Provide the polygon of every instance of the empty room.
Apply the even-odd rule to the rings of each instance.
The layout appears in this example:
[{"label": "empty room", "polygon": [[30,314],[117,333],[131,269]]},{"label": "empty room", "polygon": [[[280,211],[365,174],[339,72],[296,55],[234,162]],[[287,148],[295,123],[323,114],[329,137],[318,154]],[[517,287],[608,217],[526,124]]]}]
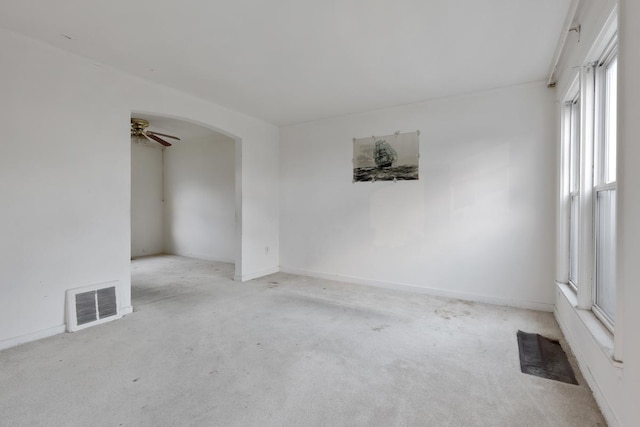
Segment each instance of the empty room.
[{"label": "empty room", "polygon": [[640,102],[640,4],[632,0],[284,1],[29,1],[0,3],[0,196],[0,426],[637,426],[640,391],[640,336],[632,328],[640,324],[640,220],[639,168]]}]

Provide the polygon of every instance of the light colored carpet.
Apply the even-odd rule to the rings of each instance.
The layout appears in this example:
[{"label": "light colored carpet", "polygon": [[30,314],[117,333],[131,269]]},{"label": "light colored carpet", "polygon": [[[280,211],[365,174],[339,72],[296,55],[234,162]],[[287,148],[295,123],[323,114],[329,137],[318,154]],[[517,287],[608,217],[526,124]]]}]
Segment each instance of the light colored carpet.
[{"label": "light colored carpet", "polygon": [[580,385],[570,385],[520,373],[516,330],[562,338],[552,314],[469,302],[309,278],[280,273],[242,284],[232,281],[233,265],[169,256],[142,258],[132,263],[134,313],[118,321],[0,351],[0,424],[8,426],[483,426],[602,426],[606,425],[582,377],[577,373]]}]

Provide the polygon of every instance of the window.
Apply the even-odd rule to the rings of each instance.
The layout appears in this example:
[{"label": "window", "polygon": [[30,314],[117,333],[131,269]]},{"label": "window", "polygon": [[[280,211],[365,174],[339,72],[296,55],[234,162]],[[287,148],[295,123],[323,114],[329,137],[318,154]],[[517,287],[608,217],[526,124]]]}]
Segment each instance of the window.
[{"label": "window", "polygon": [[576,95],[574,99],[566,104],[567,135],[566,135],[569,153],[569,262],[569,282],[576,290],[578,285],[579,226],[579,200],[580,178],[580,102],[579,95]]},{"label": "window", "polygon": [[615,48],[611,48],[597,66],[595,74],[596,78],[596,122],[594,162],[595,236],[595,263],[594,312],[611,330],[615,321],[615,259],[616,229],[616,191],[617,99],[617,56]]},{"label": "window", "polygon": [[615,35],[611,42],[600,50],[599,59],[582,68],[578,77],[565,96],[562,121],[563,127],[562,133],[563,159],[562,183],[564,230],[561,245],[565,262],[564,272],[565,280],[577,294],[578,308],[591,309],[596,316],[613,333],[616,316],[616,187],[617,105],[617,56]]}]

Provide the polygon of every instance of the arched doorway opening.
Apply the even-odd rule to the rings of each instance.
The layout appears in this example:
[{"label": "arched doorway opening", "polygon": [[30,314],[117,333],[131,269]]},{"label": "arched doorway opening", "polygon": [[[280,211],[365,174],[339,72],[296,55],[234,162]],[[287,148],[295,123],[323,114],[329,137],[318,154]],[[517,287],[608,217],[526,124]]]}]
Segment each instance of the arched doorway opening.
[{"label": "arched doorway opening", "polygon": [[[181,256],[220,263],[220,274],[236,277],[241,270],[241,204],[240,161],[241,138],[203,124],[179,118],[139,112],[133,112],[130,117],[147,120],[151,131],[179,137],[180,141],[164,138],[173,145],[165,146],[145,138],[131,137],[131,260],[163,255]],[[136,284],[132,273],[132,306],[136,304]]]}]

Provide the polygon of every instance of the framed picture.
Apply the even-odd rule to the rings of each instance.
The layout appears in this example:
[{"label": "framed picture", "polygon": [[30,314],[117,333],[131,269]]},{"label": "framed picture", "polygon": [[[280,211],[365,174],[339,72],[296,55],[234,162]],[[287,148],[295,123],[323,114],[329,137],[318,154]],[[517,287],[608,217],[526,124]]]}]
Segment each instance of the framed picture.
[{"label": "framed picture", "polygon": [[419,180],[419,131],[408,133],[396,133],[389,135],[353,139],[354,148],[353,159],[353,182],[397,181],[402,180]]}]

